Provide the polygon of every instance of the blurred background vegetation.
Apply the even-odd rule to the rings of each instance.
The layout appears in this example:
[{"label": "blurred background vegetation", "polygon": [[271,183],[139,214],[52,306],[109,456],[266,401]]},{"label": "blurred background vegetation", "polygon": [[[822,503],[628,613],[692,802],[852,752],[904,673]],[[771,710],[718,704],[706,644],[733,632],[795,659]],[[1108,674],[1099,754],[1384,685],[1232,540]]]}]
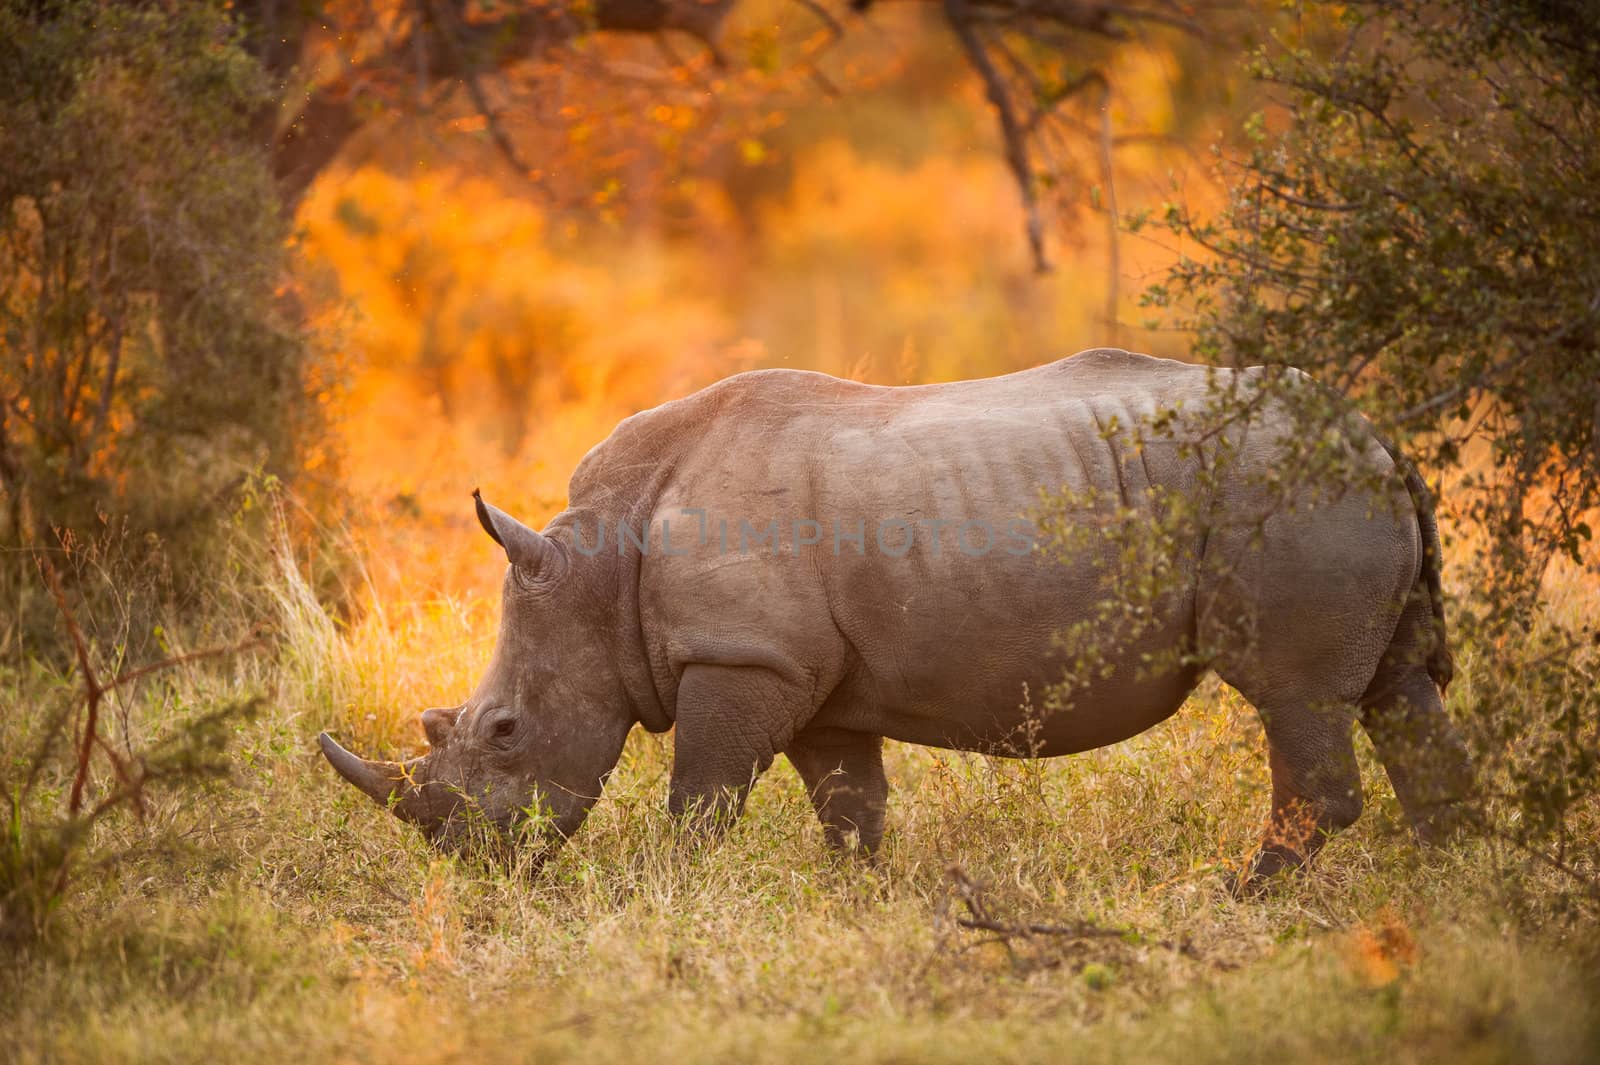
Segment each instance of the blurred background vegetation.
[{"label": "blurred background vegetation", "polygon": [[[324,725],[391,752],[421,745],[417,710],[459,702],[487,659],[501,571],[464,503],[474,485],[536,525],[562,507],[568,474],[622,416],[760,366],[810,368],[887,385],[1006,372],[1107,344],[1184,358],[1297,366],[1352,397],[1441,490],[1462,679],[1450,710],[1473,735],[1495,802],[1490,850],[1419,865],[1381,811],[1370,835],[1329,851],[1333,887],[1358,898],[1324,931],[1391,927],[1372,916],[1394,898],[1442,928],[1466,915],[1496,936],[1499,979],[1470,966],[1472,937],[1439,940],[1457,972],[1411,985],[1423,1006],[1398,1022],[1381,1002],[1340,1015],[1346,1046],[1528,1048],[1528,1030],[1556,1025],[1562,1054],[1593,1038],[1600,587],[1591,530],[1600,486],[1600,6],[1589,2],[1371,5],[1089,0],[598,0],[595,4],[463,0],[0,1],[0,947],[21,1058],[148,1056],[195,987],[210,1005],[174,1027],[279,1052],[206,1009],[224,1010],[231,987],[260,998],[262,1023],[279,1024],[311,988],[336,991],[304,1025],[357,1023],[360,1046],[409,1032],[420,973],[442,971],[447,989],[487,978],[490,998],[530,979],[503,959],[518,952],[560,970],[599,960],[597,973],[556,1002],[572,1018],[605,986],[607,965],[649,969],[646,984],[672,995],[709,994],[708,1015],[741,997],[679,908],[684,884],[699,875],[738,895],[773,891],[780,928],[804,930],[792,952],[766,957],[740,926],[715,935],[794,979],[799,1046],[899,1009],[827,1006],[829,992],[796,975],[839,915],[874,906],[850,880],[782,849],[808,819],[781,797],[709,869],[656,868],[641,799],[660,783],[663,754],[636,742],[614,815],[539,888],[431,864],[385,823],[373,839],[367,817],[309,760],[307,739]],[[1273,947],[1317,931],[1298,914],[1326,911],[1329,888],[1300,884],[1253,916],[1219,911],[1210,893],[1260,825],[1259,736],[1226,692],[1198,696],[1198,723],[1085,765],[1118,774],[1110,784],[1052,765],[1050,774],[898,753],[895,779],[931,806],[898,824],[907,855],[889,860],[887,929],[843,979],[872,1002],[903,1003],[901,1023],[992,1020],[997,1040],[1034,1011],[1061,1010],[1092,1026],[1101,1011],[1072,980],[955,1007],[928,980],[980,997],[994,991],[958,952],[927,962],[914,988],[880,983],[874,960],[911,967],[925,917],[946,903],[940,861],[988,862],[1019,908],[1071,907],[1084,896],[1112,919],[1185,930],[1253,969],[1203,984],[1244,1025],[1274,1012],[1240,983],[1341,988],[1348,973]],[[1164,969],[1159,976],[1118,955],[1042,967],[1124,966],[1128,1010],[1176,1010],[1134,1044],[1185,1028],[1178,994],[1194,982]],[[1117,844],[1106,827],[1134,804],[1145,843],[1176,832],[1178,843],[1155,856]],[[1073,805],[1101,811],[1098,832],[1065,822]],[[763,879],[802,864],[815,890]],[[1283,991],[1306,1018],[1320,1008],[1317,993]],[[889,1035],[875,1054],[933,1051]],[[1398,946],[1356,963],[1408,965]]]}]

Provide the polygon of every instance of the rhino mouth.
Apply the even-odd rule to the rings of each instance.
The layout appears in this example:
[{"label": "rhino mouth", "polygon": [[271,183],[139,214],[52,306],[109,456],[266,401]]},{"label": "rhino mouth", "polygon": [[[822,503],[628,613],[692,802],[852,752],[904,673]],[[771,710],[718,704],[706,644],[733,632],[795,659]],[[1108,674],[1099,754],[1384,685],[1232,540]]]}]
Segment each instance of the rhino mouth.
[{"label": "rhino mouth", "polygon": [[547,818],[529,816],[526,811],[515,808],[502,815],[492,815],[459,787],[433,777],[427,755],[403,762],[365,759],[344,748],[325,731],[318,738],[322,753],[341,777],[402,820],[418,826],[430,846],[439,852],[477,858],[509,869],[526,865],[536,871],[565,841],[568,834]]}]

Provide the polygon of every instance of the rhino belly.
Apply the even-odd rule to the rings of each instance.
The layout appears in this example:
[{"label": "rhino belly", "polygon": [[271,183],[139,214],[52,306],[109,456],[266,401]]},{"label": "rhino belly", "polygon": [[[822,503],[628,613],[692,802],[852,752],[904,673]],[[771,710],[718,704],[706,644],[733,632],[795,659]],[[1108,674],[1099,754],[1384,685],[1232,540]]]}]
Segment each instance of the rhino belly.
[{"label": "rhino belly", "polygon": [[1104,746],[1140,733],[1172,715],[1194,687],[1199,670],[1179,667],[1148,677],[1138,668],[1145,655],[1185,646],[1193,630],[1193,597],[1184,596],[1164,622],[1133,645],[1111,649],[1116,666],[1111,675],[1078,689],[1064,705],[1054,697],[1073,667],[1056,636],[1091,614],[1103,591],[1097,579],[1045,557],[995,560],[968,573],[946,572],[942,581],[912,567],[881,566],[870,576],[859,572],[832,602],[836,623],[854,651],[856,664],[820,711],[820,723],[875,732],[897,740],[931,746],[1012,755],[1053,756]]}]

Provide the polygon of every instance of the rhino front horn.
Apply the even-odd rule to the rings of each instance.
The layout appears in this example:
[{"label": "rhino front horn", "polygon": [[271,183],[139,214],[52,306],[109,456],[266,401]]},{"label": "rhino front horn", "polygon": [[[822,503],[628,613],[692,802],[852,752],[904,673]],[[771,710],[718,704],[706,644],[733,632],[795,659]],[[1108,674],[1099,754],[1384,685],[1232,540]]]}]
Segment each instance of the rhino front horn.
[{"label": "rhino front horn", "polygon": [[510,562],[517,567],[536,573],[543,569],[557,550],[545,536],[483,500],[478,490],[474,488],[473,495],[477,516],[483,528],[505,551]]},{"label": "rhino front horn", "polygon": [[322,732],[318,738],[322,752],[339,774],[379,804],[387,806],[407,779],[406,767],[400,763],[366,760],[345,749],[326,732]]}]

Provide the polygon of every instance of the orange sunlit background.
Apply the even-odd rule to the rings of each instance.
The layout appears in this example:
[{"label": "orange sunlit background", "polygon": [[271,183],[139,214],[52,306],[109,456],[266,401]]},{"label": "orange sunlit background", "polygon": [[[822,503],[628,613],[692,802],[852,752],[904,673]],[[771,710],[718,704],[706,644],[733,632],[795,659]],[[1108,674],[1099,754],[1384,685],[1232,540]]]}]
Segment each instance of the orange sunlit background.
[{"label": "orange sunlit background", "polygon": [[[861,63],[847,55],[837,64],[853,81],[835,93],[798,94],[778,109],[756,94],[742,113],[719,120],[665,104],[639,113],[617,140],[686,136],[722,141],[703,165],[665,177],[650,170],[631,199],[616,183],[601,183],[578,212],[550,206],[496,158],[475,115],[457,119],[447,140],[415,124],[393,123],[322,177],[299,210],[299,238],[320,332],[346,369],[347,388],[333,398],[343,474],[366,527],[358,530],[380,596],[483,595],[495,586],[501,564],[477,532],[468,497],[473,486],[536,526],[561,509],[572,468],[622,418],[751,367],[789,366],[891,385],[1007,373],[1091,346],[1113,344],[1163,354],[1182,354],[1183,337],[1146,328],[1137,297],[1179,251],[1170,241],[1123,234],[1117,239],[1115,290],[1099,141],[1086,135],[1071,194],[1049,220],[1052,274],[1038,276],[1029,257],[1019,201],[982,88],[940,28],[909,7],[885,9]],[[1175,196],[1200,205],[1219,196],[1200,161],[1218,126],[1175,123],[1178,62],[1162,45],[1120,47],[1111,58],[1114,191],[1120,212],[1157,208]],[[565,148],[595,137],[608,112],[566,106]],[[1106,300],[1115,294],[1118,322],[1107,322]]]}]

